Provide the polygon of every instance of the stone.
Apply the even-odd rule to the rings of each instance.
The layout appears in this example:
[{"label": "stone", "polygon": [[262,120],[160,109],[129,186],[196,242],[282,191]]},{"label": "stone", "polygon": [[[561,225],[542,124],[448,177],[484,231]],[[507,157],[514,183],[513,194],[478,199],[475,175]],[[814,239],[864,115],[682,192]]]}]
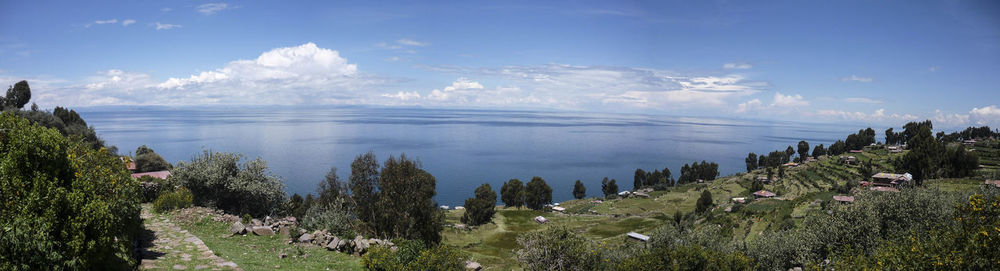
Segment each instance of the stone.
[{"label": "stone", "polygon": [[465,264],[465,269],[468,270],[473,270],[478,271],[482,269],[482,265],[477,262],[471,261],[466,261]]},{"label": "stone", "polygon": [[177,265],[173,265],[173,269],[178,270],[183,270],[187,269],[187,267],[183,265],[175,264]]},{"label": "stone", "polygon": [[245,234],[246,232],[246,226],[244,225],[239,221],[233,223],[229,229],[232,234],[232,235]]},{"label": "stone", "polygon": [[304,243],[308,243],[312,241],[313,239],[313,235],[307,233],[302,235],[298,238],[298,242]]},{"label": "stone", "polygon": [[251,222],[251,226],[263,226],[263,222],[261,220],[257,219],[252,219]]},{"label": "stone", "polygon": [[274,224],[274,221],[270,216],[266,216],[264,220],[264,224],[266,225],[270,225]]},{"label": "stone", "polygon": [[278,258],[281,259],[287,258],[287,253],[281,252],[278,254]]},{"label": "stone", "polygon": [[337,244],[336,246],[338,251],[342,251],[347,245],[347,244],[346,240],[340,239],[338,238]]},{"label": "stone", "polygon": [[253,233],[257,235],[266,236],[273,235],[275,234],[273,230],[269,227],[259,226],[253,228]]},{"label": "stone", "polygon": [[337,248],[337,243],[333,241],[332,241],[328,243],[323,247],[330,251],[335,251],[339,248]]},{"label": "stone", "polygon": [[291,236],[289,227],[280,227],[278,232],[279,232],[280,235],[285,237],[288,238]]},{"label": "stone", "polygon": [[367,240],[368,245],[381,245],[381,240],[373,238],[371,238]]}]

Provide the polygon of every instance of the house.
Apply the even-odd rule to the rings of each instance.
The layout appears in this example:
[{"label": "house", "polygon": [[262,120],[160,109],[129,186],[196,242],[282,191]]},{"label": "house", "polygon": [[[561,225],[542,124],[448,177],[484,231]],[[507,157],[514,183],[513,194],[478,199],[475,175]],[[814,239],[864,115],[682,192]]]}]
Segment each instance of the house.
[{"label": "house", "polygon": [[125,156],[121,156],[119,157],[122,162],[126,164],[127,171],[128,169],[130,173],[136,173],[137,169],[135,162],[129,157]]},{"label": "house", "polygon": [[760,190],[760,191],[755,192],[752,194],[759,198],[771,198],[776,196],[776,194],[772,192],[764,190]]},{"label": "house", "polygon": [[639,191],[633,193],[633,196],[645,198],[649,198],[650,197],[647,193]]},{"label": "house", "polygon": [[845,196],[835,195],[834,197],[833,195],[833,200],[844,203],[853,203],[855,199],[853,196]]},{"label": "house", "polygon": [[976,141],[978,140],[972,139],[968,139],[970,140],[964,140],[962,143],[965,145],[973,145],[978,142]]},{"label": "house", "polygon": [[901,174],[881,173],[877,173],[872,176],[873,185],[878,186],[896,186],[906,182],[912,181],[912,175],[908,173]]},{"label": "house", "polygon": [[863,150],[850,150],[849,153],[863,153]]},{"label": "house", "polygon": [[438,207],[442,210],[446,210],[450,209],[449,206],[445,205],[442,205]]},{"label": "house", "polygon": [[627,234],[628,238],[639,241],[644,242],[648,242],[650,239],[650,237],[646,235],[641,234],[634,232],[630,232],[628,233]]},{"label": "house", "polygon": [[135,173],[131,174],[131,177],[137,179],[144,176],[150,176],[156,178],[163,179],[167,179],[170,175],[170,171],[157,171],[153,172]]},{"label": "house", "polygon": [[887,149],[889,153],[901,153],[903,150],[902,146],[888,146]]},{"label": "house", "polygon": [[734,203],[741,203],[739,204],[745,203],[746,199],[745,197],[735,197],[731,199],[733,202]]},{"label": "house", "polygon": [[854,165],[858,164],[858,160],[857,157],[853,156],[839,156],[839,161],[842,163],[850,165]]},{"label": "house", "polygon": [[543,224],[548,222],[548,220],[542,216],[536,216],[534,219],[534,221],[540,224]]},{"label": "house", "polygon": [[805,163],[809,163],[817,161],[818,160],[814,157],[810,156],[808,158],[807,156],[804,162]]},{"label": "house", "polygon": [[566,209],[564,207],[560,207],[556,206],[557,207],[552,207],[552,210],[559,212],[564,212]]},{"label": "house", "polygon": [[618,193],[619,196],[625,198],[623,197],[627,197],[632,194],[631,193],[630,191],[622,191]]},{"label": "house", "polygon": [[455,206],[454,209],[457,210],[463,210],[466,209],[462,206]]},{"label": "house", "polygon": [[783,166],[788,167],[796,167],[800,164],[794,162],[791,162],[783,164]]}]

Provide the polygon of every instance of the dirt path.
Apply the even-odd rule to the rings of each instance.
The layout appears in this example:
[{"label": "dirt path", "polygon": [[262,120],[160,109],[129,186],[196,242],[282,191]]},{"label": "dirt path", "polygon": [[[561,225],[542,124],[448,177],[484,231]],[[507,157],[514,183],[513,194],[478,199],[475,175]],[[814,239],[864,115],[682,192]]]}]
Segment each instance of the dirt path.
[{"label": "dirt path", "polygon": [[179,227],[172,222],[167,215],[162,215],[153,213],[150,205],[146,204],[142,207],[143,230],[140,240],[140,251],[142,258],[140,269],[145,270],[242,270],[234,263],[223,259],[215,255],[198,237]]}]

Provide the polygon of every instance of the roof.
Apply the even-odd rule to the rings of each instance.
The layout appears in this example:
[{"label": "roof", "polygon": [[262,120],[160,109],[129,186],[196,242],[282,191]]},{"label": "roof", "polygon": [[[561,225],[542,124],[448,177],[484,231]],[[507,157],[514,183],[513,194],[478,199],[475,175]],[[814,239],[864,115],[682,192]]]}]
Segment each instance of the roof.
[{"label": "roof", "polygon": [[166,179],[170,176],[170,172],[168,171],[157,171],[153,172],[137,173],[131,174],[132,177],[137,179],[143,176],[149,176],[162,179]]},{"label": "roof", "polygon": [[536,216],[533,220],[539,223],[544,223],[548,222],[548,220],[542,216]]},{"label": "roof", "polygon": [[560,207],[556,206],[558,207],[552,207],[553,210],[561,212],[565,211],[565,208],[564,207]]},{"label": "roof", "polygon": [[632,193],[629,191],[622,191],[617,194],[621,196],[626,196]]},{"label": "roof", "polygon": [[871,178],[876,179],[889,180],[893,184],[897,184],[901,182],[912,181],[912,175],[908,173],[901,174],[883,173],[878,173],[871,176],[873,177]]},{"label": "roof", "polygon": [[764,197],[772,197],[776,196],[776,194],[772,192],[764,190],[762,190],[752,193],[757,196]]},{"label": "roof", "polygon": [[854,202],[855,198],[852,196],[843,196],[835,195],[834,197],[833,195],[833,200],[841,202]]},{"label": "roof", "polygon": [[789,166],[794,167],[799,165],[799,164],[794,162],[791,162],[783,164],[783,166]]},{"label": "roof", "polygon": [[851,150],[848,152],[853,153],[861,153],[864,151],[860,150]]},{"label": "roof", "polygon": [[626,235],[630,238],[638,240],[645,242],[649,241],[650,237],[646,235],[641,234],[634,232],[630,232]]}]

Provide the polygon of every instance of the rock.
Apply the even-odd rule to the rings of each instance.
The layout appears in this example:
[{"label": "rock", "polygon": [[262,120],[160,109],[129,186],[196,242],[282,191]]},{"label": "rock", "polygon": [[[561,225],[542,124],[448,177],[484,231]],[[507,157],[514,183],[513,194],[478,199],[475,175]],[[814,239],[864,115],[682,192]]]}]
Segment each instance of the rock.
[{"label": "rock", "polygon": [[342,239],[337,238],[336,240],[338,240],[336,246],[338,251],[342,251],[347,245],[347,241]]},{"label": "rock", "polygon": [[453,226],[457,229],[461,230],[465,230],[467,229],[467,225],[465,224],[456,224]]},{"label": "rock", "polygon": [[245,234],[246,232],[246,226],[244,225],[239,221],[237,221],[232,224],[230,228],[230,233],[231,231],[232,235]]},{"label": "rock", "polygon": [[290,230],[291,232],[290,227],[280,227],[279,230],[279,234],[282,236],[286,237],[290,237],[291,235]]},{"label": "rock", "polygon": [[258,219],[252,219],[251,222],[251,226],[263,226],[263,223]]},{"label": "rock", "polygon": [[465,264],[465,269],[468,270],[473,270],[478,271],[482,269],[482,265],[477,262],[471,261],[466,261]]},{"label": "rock", "polygon": [[278,254],[278,258],[281,259],[287,258],[287,253],[281,252]]},{"label": "rock", "polygon": [[274,221],[270,216],[266,216],[264,220],[264,224],[267,225],[271,225],[275,222]]},{"label": "rock", "polygon": [[381,240],[373,238],[371,238],[367,240],[368,245],[372,246],[375,245],[381,245]]},{"label": "rock", "polygon": [[298,242],[304,243],[308,243],[312,241],[313,239],[313,235],[307,233],[302,235],[298,238]]},{"label": "rock", "polygon": [[334,251],[338,250],[337,245],[337,243],[333,241],[332,241],[328,243],[323,247],[330,251]]},{"label": "rock", "polygon": [[257,235],[267,236],[276,234],[273,231],[270,227],[258,226],[257,227],[253,227],[253,233]]}]

